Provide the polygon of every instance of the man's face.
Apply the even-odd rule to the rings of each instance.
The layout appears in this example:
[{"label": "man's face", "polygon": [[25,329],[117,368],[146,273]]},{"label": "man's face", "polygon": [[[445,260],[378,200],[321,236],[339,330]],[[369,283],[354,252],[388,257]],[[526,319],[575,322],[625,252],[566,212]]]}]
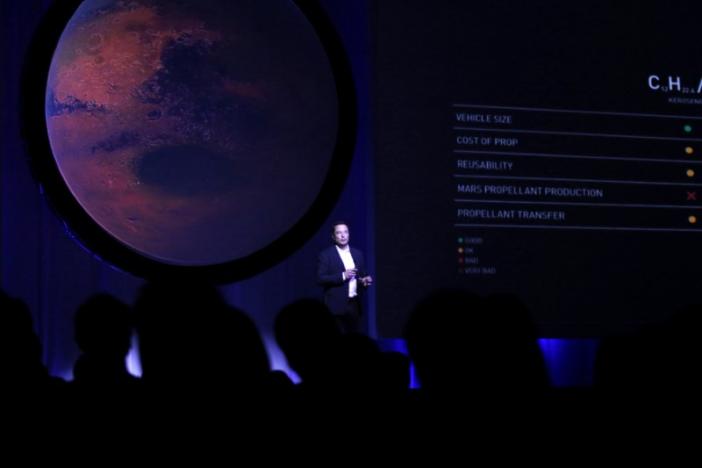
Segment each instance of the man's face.
[{"label": "man's face", "polygon": [[349,239],[349,231],[347,226],[343,224],[339,224],[334,227],[334,231],[332,237],[336,245],[340,247],[344,247],[348,245]]}]

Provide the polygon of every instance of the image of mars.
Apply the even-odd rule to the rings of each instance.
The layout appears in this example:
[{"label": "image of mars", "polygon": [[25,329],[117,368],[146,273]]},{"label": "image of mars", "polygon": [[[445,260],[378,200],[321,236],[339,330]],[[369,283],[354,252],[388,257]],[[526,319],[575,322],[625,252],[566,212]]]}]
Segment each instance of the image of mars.
[{"label": "image of mars", "polygon": [[46,94],[46,118],[52,150],[61,174],[75,198],[91,217],[113,237],[144,256],[167,264],[200,266],[228,262],[251,254],[277,239],[301,218],[318,194],[330,166],[337,132],[337,95],[329,61],[311,25],[291,1],[185,0],[85,0],[66,27],[52,60]]}]

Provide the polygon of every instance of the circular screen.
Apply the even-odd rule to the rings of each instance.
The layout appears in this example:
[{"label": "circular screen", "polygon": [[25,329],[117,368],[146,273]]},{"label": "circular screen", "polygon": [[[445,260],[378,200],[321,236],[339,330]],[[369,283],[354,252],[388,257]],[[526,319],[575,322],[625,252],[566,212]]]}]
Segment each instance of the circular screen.
[{"label": "circular screen", "polygon": [[79,6],[62,32],[49,69],[44,112],[49,141],[57,169],[71,195],[95,223],[120,244],[151,261],[175,266],[198,267],[232,262],[260,251],[284,235],[308,213],[329,175],[337,144],[340,107],[332,64],[312,24],[291,1],[135,0],[131,1],[87,0]]}]

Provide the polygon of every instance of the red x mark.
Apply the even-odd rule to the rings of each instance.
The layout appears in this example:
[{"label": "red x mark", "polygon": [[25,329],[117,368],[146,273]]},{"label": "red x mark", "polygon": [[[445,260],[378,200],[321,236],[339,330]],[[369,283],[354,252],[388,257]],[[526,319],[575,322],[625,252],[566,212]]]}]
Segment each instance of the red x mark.
[{"label": "red x mark", "polygon": [[697,192],[687,192],[687,200],[690,201],[696,201],[697,199]]}]

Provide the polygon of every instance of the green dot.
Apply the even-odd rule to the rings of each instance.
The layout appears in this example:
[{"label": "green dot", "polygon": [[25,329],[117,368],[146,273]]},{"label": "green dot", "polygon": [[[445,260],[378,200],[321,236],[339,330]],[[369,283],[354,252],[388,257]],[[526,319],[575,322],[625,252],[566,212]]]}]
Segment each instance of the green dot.
[{"label": "green dot", "polygon": [[460,237],[457,239],[458,243],[463,243],[463,239],[464,238]]},{"label": "green dot", "polygon": [[692,126],[690,125],[686,125],[684,126],[684,130],[687,134],[688,133],[692,132]]}]

